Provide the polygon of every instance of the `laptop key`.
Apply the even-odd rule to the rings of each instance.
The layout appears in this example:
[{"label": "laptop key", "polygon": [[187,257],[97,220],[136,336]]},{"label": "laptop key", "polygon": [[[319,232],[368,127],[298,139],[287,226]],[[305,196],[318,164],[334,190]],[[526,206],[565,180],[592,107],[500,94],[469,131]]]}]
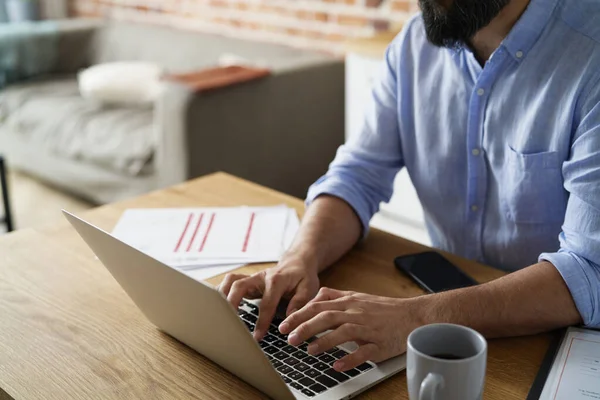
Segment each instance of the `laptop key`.
[{"label": "laptop key", "polygon": [[278,368],[277,367],[277,371],[283,374],[288,374],[294,370],[290,367],[286,365],[283,365]]},{"label": "laptop key", "polygon": [[302,372],[309,377],[314,379],[315,378],[321,375],[322,374],[318,371],[314,369],[310,369]]},{"label": "laptop key", "polygon": [[285,345],[281,350],[287,352],[285,353],[291,354],[297,351],[297,349],[293,346],[289,345]]},{"label": "laptop key", "polygon": [[258,312],[259,309],[258,306],[255,305],[251,303],[247,302],[245,302],[245,305],[250,308],[253,312]]},{"label": "laptop key", "polygon": [[262,339],[265,341],[269,343],[272,343],[277,340],[277,338],[270,334],[268,334]]},{"label": "laptop key", "polygon": [[293,366],[301,362],[293,357],[289,357],[285,359],[284,358],[283,362],[288,365]]},{"label": "laptop key", "polygon": [[308,353],[307,355],[305,352],[298,350],[291,354],[291,355],[299,359],[302,359],[308,357]]},{"label": "laptop key", "polygon": [[320,371],[324,371],[330,368],[330,366],[324,363],[319,361],[320,362],[315,363],[312,367]]},{"label": "laptop key", "polygon": [[325,352],[327,354],[332,354],[338,351],[339,349],[336,347],[334,347],[330,349]]},{"label": "laptop key", "polygon": [[305,352],[307,352],[308,347],[308,343],[305,342],[303,343],[299,346],[297,347],[301,350]]},{"label": "laptop key", "polygon": [[255,324],[257,321],[257,317],[253,315],[249,314],[247,314],[243,316],[243,320],[244,318],[245,320]]},{"label": "laptop key", "polygon": [[366,363],[364,363],[360,365],[355,368],[359,370],[359,371],[364,372],[373,368],[370,364]]},{"label": "laptop key", "polygon": [[281,361],[277,360],[272,360],[272,364],[274,368],[277,368],[283,365],[284,365]]},{"label": "laptop key", "polygon": [[260,343],[259,341],[259,346],[264,350],[266,348],[270,346],[270,344],[266,342],[262,341]]},{"label": "laptop key", "polygon": [[302,389],[301,392],[302,393],[307,396],[310,397],[314,397],[315,394],[311,391],[307,389]]},{"label": "laptop key", "polygon": [[333,379],[332,379],[327,376],[323,375],[319,376],[320,377],[315,378],[316,381],[325,386],[328,388],[331,388],[339,384],[338,383],[338,382]]},{"label": "laptop key", "polygon": [[331,363],[335,361],[336,359],[330,355],[328,354],[323,354],[317,358],[323,362],[327,363]]},{"label": "laptop key", "polygon": [[340,349],[331,354],[331,355],[337,359],[340,359],[344,357],[349,354],[345,351]]},{"label": "laptop key", "polygon": [[353,369],[346,371],[343,373],[351,377],[354,377],[360,374],[360,371],[356,369]]},{"label": "laptop key", "polygon": [[279,360],[282,360],[289,357],[289,355],[287,353],[279,351],[279,352],[274,354],[273,357]]},{"label": "laptop key", "polygon": [[267,344],[268,346],[262,350],[266,353],[272,355],[278,352],[280,350],[273,346],[271,346]]},{"label": "laptop key", "polygon": [[287,345],[287,343],[285,341],[278,339],[271,344],[274,346],[280,349],[281,349]]},{"label": "laptop key", "polygon": [[327,388],[324,386],[318,383],[315,383],[315,384],[309,387],[309,389],[318,394],[326,390]]},{"label": "laptop key", "polygon": [[293,388],[298,390],[300,391],[304,388],[301,385],[295,382],[291,382],[289,385]]},{"label": "laptop key", "polygon": [[306,377],[299,379],[298,382],[299,383],[304,386],[307,387],[308,387],[316,383],[315,381],[307,377]]},{"label": "laptop key", "polygon": [[301,362],[294,366],[295,369],[301,372],[303,372],[308,370],[311,368],[308,365]]},{"label": "laptop key", "polygon": [[249,331],[253,331],[254,327],[254,325],[244,320],[243,321]]},{"label": "laptop key", "polygon": [[282,376],[283,381],[287,384],[289,384],[293,381],[291,379],[286,376]]},{"label": "laptop key", "polygon": [[342,373],[336,371],[331,368],[329,369],[324,371],[324,375],[325,374],[329,376],[340,382],[344,382],[350,378],[346,375]]},{"label": "laptop key", "polygon": [[320,361],[316,358],[312,356],[309,356],[305,358],[304,357],[303,362],[304,362],[310,365],[312,365]]},{"label": "laptop key", "polygon": [[295,380],[301,379],[305,376],[301,373],[296,371],[294,371],[286,374],[288,377]]},{"label": "laptop key", "polygon": [[248,314],[245,310],[241,309],[238,309],[238,314],[239,316],[243,316],[247,314]]}]

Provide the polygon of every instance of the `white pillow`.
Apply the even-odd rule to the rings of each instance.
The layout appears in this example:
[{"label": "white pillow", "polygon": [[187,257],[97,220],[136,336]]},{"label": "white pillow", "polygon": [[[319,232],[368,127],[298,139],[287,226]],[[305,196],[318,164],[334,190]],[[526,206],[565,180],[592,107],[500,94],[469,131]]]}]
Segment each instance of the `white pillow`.
[{"label": "white pillow", "polygon": [[103,103],[123,105],[146,105],[154,103],[160,96],[162,86],[161,81],[162,69],[155,64],[143,62],[115,62],[96,65],[81,71],[78,76],[79,88],[82,97]]}]

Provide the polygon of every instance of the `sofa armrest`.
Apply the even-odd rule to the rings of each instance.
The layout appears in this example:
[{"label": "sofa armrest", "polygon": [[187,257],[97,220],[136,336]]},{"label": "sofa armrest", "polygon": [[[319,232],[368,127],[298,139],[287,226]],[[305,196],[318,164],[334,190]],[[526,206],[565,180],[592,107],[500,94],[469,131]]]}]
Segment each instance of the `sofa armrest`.
[{"label": "sofa armrest", "polygon": [[103,24],[102,20],[92,19],[69,19],[56,21],[58,34],[57,53],[55,72],[60,73],[76,73],[81,69],[90,65],[94,48],[94,36]]},{"label": "sofa armrest", "polygon": [[156,159],[156,165],[161,187],[187,179],[218,171],[224,171],[298,197],[304,197],[309,186],[325,172],[337,149],[344,142],[344,64],[342,60],[334,60],[323,63],[279,72],[264,79],[205,93],[194,94],[184,87],[170,84],[157,108],[157,123],[159,147]]}]

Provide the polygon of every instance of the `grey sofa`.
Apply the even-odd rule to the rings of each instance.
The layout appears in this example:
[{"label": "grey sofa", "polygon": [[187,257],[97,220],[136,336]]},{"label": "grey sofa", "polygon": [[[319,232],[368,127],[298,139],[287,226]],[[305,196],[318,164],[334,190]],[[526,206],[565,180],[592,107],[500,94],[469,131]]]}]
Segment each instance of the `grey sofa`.
[{"label": "grey sofa", "polygon": [[[57,64],[51,74],[7,87],[0,95],[0,153],[4,154],[10,166],[24,171],[96,203],[105,203],[132,196],[216,171],[225,171],[296,196],[304,196],[309,185],[325,171],[337,148],[344,141],[344,66],[342,60],[330,56],[269,44],[257,43],[193,32],[179,31],[156,26],[91,20],[60,21]],[[186,87],[175,83],[169,84],[157,104],[149,109],[113,109],[86,103],[77,93],[76,72],[89,65],[120,60],[140,60],[158,63],[171,73],[185,73],[214,65],[225,52],[250,60],[264,62],[274,71],[271,77],[197,95]],[[142,137],[145,145],[135,142]]]}]

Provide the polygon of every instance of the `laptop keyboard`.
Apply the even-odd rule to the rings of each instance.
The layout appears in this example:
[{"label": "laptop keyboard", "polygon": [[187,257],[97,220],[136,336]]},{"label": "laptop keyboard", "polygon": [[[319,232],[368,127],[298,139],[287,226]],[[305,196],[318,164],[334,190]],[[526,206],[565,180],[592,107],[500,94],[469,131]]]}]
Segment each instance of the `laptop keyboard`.
[{"label": "laptop keyboard", "polygon": [[[336,347],[318,356],[312,356],[307,353],[308,344],[317,338],[311,338],[298,346],[292,346],[287,343],[287,336],[280,333],[277,326],[283,321],[275,316],[268,333],[259,344],[275,369],[289,386],[309,397],[313,397],[333,388],[346,381],[374,368],[370,363],[364,363],[353,369],[343,373],[335,371],[332,366],[334,362],[348,354],[345,350]],[[258,318],[258,307],[244,300],[238,311],[240,317],[250,332],[253,332]]]}]

